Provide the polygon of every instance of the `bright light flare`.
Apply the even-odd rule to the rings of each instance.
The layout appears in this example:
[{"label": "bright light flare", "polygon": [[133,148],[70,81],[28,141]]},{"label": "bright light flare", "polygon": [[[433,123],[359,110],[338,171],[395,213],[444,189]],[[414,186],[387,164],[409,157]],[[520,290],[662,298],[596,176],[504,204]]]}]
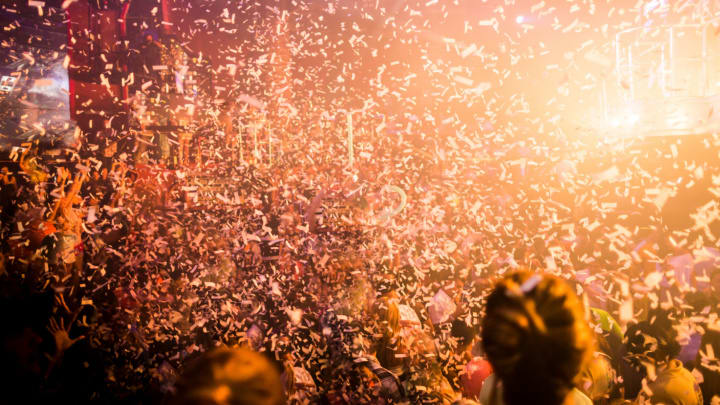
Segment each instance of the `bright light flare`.
[{"label": "bright light flare", "polygon": [[641,118],[639,114],[635,112],[630,111],[623,114],[616,116],[609,120],[609,125],[613,128],[631,128],[636,126],[639,122]]},{"label": "bright light flare", "polygon": [[639,122],[640,118],[640,117],[638,114],[634,113],[631,114],[630,114],[627,121],[630,126],[634,126],[635,125]]},{"label": "bright light flare", "polygon": [[516,23],[521,24],[525,22],[525,17],[521,15],[520,15],[515,18]]}]

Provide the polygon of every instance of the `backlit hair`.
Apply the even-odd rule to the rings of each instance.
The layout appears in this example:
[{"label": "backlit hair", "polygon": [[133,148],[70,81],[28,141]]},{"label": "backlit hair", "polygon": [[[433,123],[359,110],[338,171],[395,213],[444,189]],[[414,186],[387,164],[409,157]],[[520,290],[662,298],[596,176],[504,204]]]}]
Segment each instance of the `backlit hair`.
[{"label": "backlit hair", "polygon": [[279,405],[284,403],[284,396],[282,384],[278,370],[264,356],[247,348],[236,349],[223,347],[211,350],[188,364],[176,385],[177,392],[174,398],[170,403],[174,405]]},{"label": "backlit hair", "polygon": [[482,340],[484,349],[497,376],[502,383],[505,403],[509,405],[534,404],[558,405],[562,403],[573,388],[580,370],[590,357],[594,345],[591,330],[588,326],[580,300],[568,284],[557,277],[521,271],[510,275],[498,283],[488,298],[482,328]]}]

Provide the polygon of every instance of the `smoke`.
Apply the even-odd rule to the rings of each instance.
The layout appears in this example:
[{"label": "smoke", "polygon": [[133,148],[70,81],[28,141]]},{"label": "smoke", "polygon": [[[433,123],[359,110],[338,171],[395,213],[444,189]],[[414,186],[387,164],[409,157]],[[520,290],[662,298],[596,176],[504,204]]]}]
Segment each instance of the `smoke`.
[{"label": "smoke", "polygon": [[26,102],[21,103],[24,107],[23,116],[24,126],[38,129],[43,133],[47,131],[54,135],[58,135],[67,143],[74,130],[75,124],[71,121],[69,105],[69,80],[68,71],[61,61],[50,65],[41,70],[32,72],[25,87],[28,95]]},{"label": "smoke", "polygon": [[63,67],[61,63],[56,63],[40,78],[35,80],[28,92],[32,94],[38,94],[53,100],[63,101],[66,106],[67,106],[69,87],[69,82],[68,71]]}]

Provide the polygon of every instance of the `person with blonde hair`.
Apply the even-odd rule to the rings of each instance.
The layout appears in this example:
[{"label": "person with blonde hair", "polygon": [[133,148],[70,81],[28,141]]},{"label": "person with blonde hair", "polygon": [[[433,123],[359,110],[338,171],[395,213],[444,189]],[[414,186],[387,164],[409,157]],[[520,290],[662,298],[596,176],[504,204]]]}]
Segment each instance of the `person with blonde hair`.
[{"label": "person with blonde hair", "polygon": [[266,357],[248,348],[233,348],[221,347],[210,350],[188,364],[176,384],[176,393],[168,403],[172,405],[278,405],[286,403],[279,371]]}]

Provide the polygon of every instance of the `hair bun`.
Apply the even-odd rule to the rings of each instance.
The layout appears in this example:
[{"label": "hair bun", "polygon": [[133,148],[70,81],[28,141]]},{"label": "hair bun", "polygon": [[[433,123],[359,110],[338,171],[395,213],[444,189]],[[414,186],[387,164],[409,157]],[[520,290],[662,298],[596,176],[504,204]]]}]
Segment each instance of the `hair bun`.
[{"label": "hair bun", "polygon": [[568,284],[556,277],[521,272],[517,272],[500,281],[487,300],[486,312],[482,330],[482,337],[484,349],[499,379],[503,381],[506,397],[519,396],[515,398],[506,398],[507,405],[538,402],[538,398],[545,398],[544,403],[555,403],[557,399],[562,399],[573,386],[574,380],[592,350],[593,344],[592,333],[584,317],[584,312],[580,301]]}]

